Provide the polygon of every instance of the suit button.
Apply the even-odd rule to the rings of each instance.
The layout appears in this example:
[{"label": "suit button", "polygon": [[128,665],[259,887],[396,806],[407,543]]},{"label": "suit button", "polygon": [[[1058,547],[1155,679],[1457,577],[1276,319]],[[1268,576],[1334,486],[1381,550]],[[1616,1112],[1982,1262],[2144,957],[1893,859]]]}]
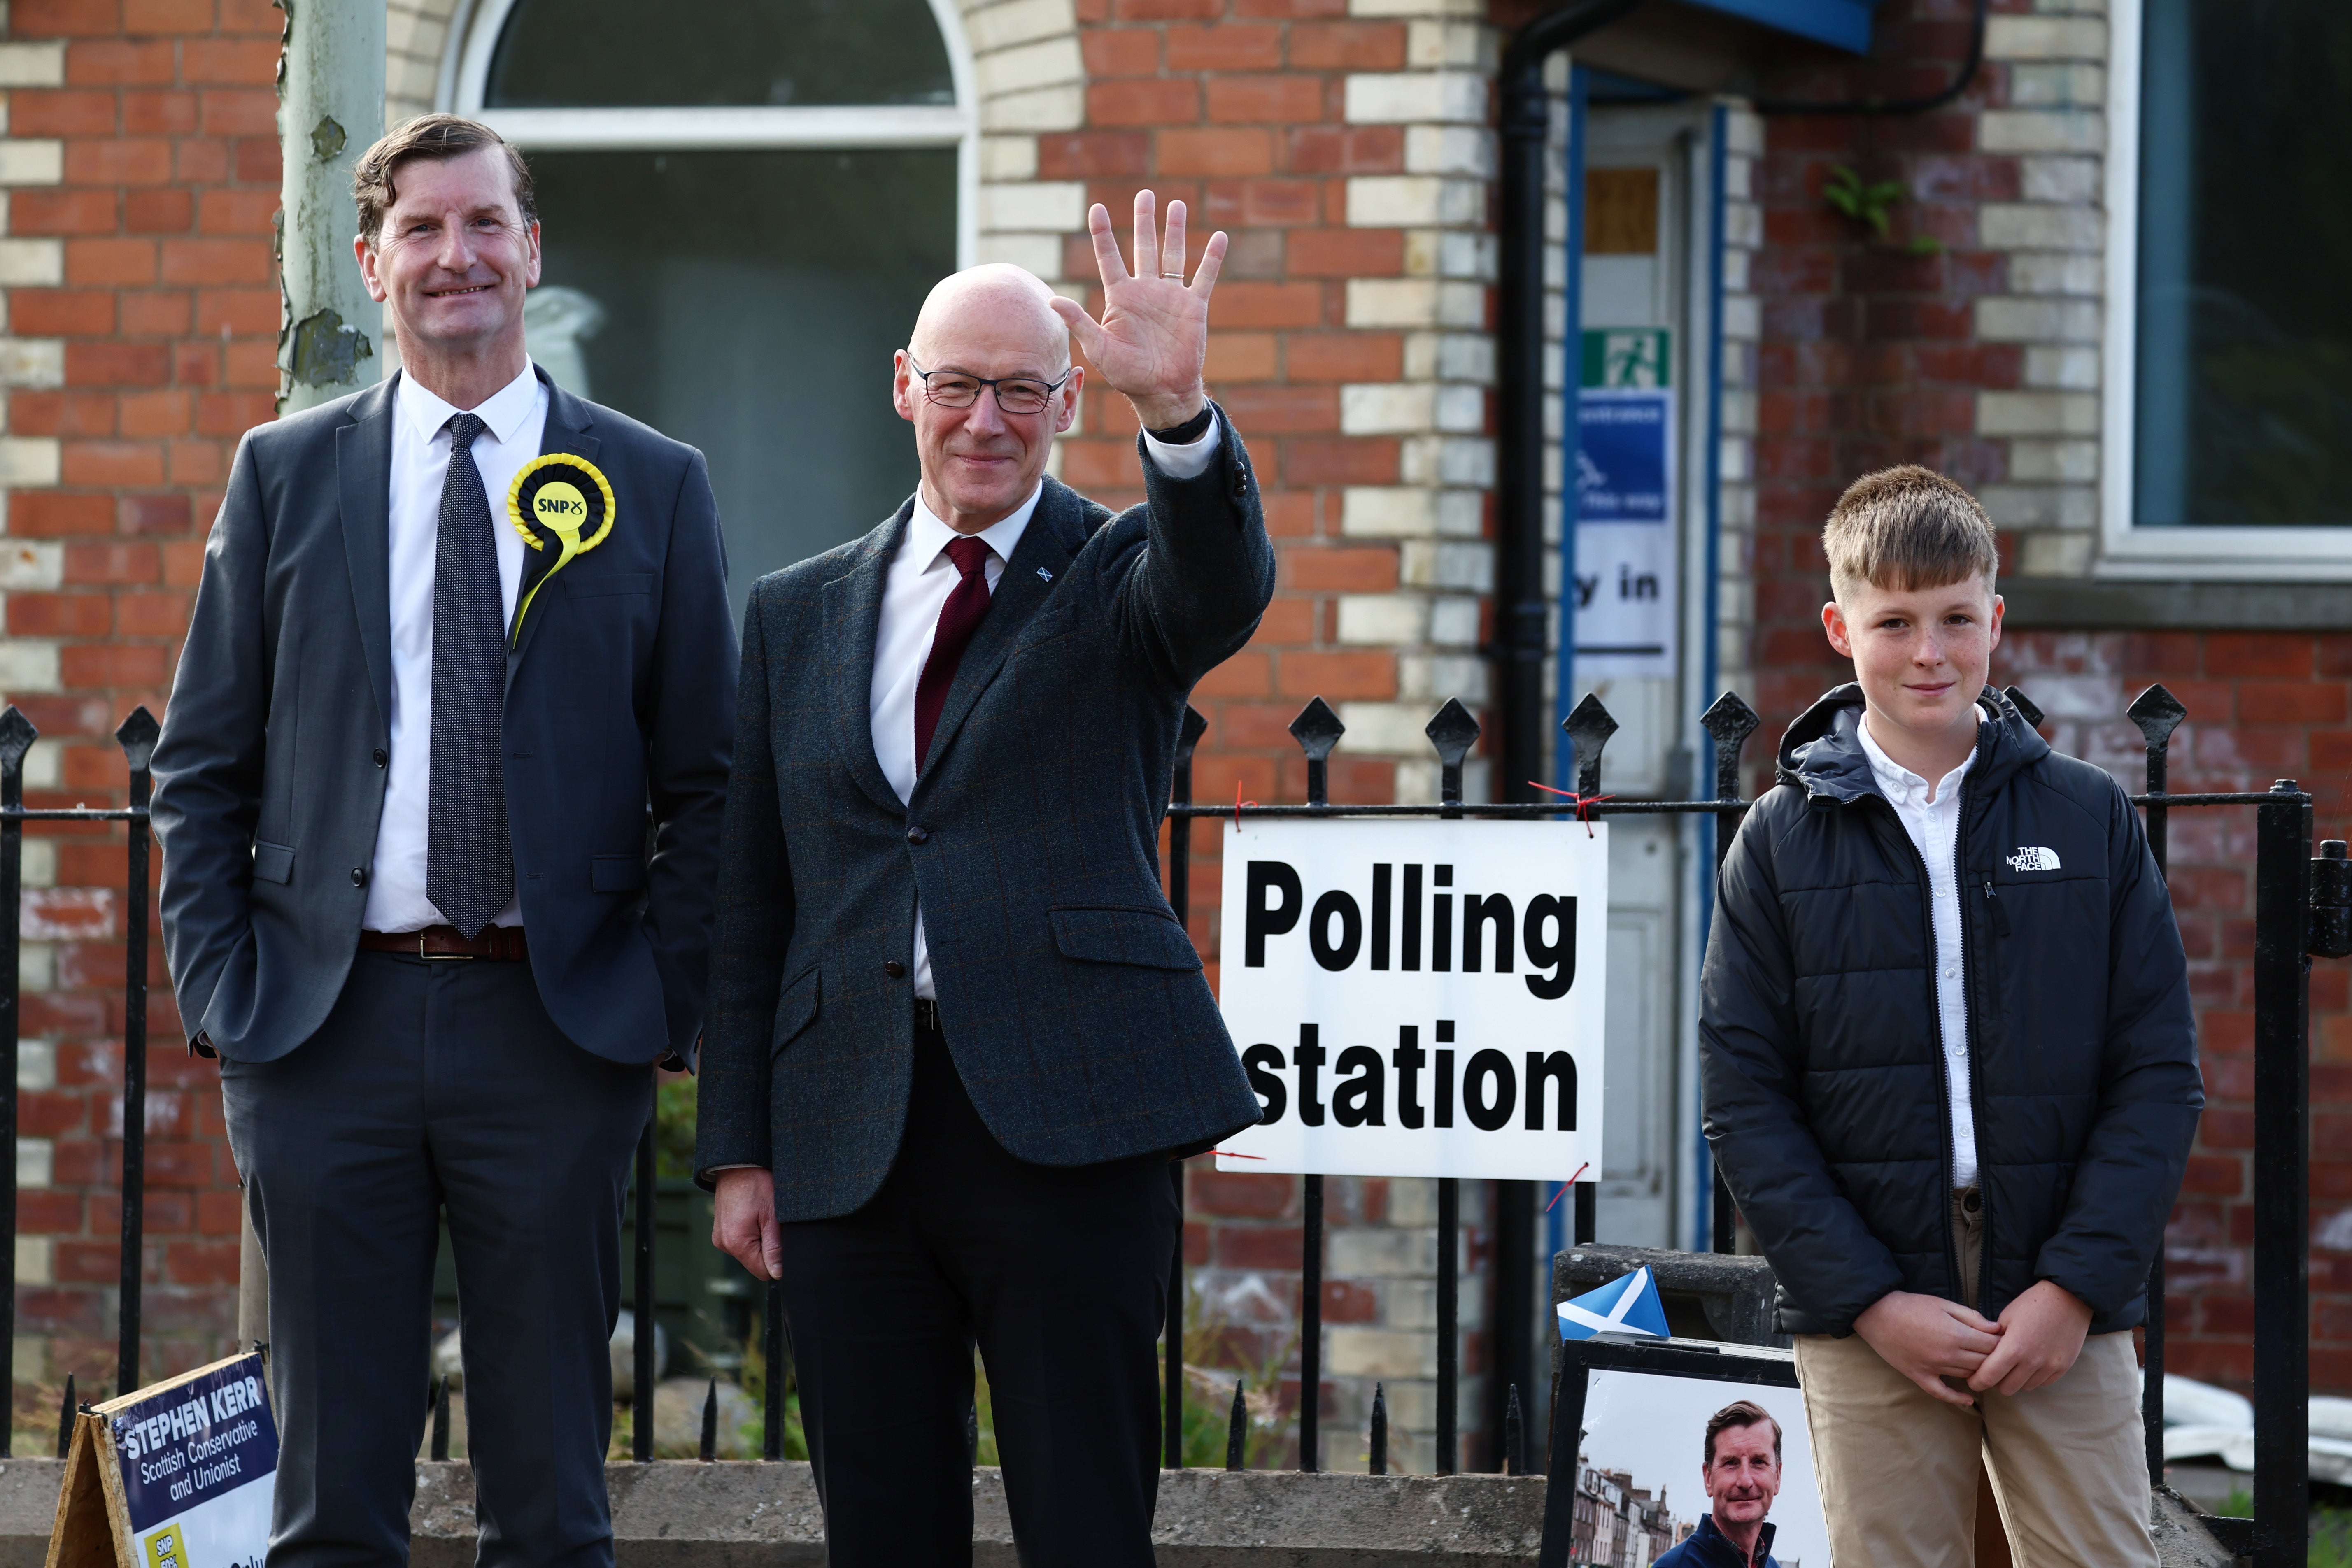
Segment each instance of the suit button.
[{"label": "suit button", "polygon": [[364,887],[368,880],[367,869],[355,867],[350,872],[351,881],[355,887]]},{"label": "suit button", "polygon": [[372,759],[374,765],[380,768],[386,767],[388,760],[388,752],[383,747],[373,749]]},{"label": "suit button", "polygon": [[887,960],[883,966],[886,976],[893,979],[904,977],[907,972],[906,965],[897,960]]},{"label": "suit button", "polygon": [[929,835],[928,830],[919,825],[909,825],[906,836],[908,842],[919,845],[927,841]]}]

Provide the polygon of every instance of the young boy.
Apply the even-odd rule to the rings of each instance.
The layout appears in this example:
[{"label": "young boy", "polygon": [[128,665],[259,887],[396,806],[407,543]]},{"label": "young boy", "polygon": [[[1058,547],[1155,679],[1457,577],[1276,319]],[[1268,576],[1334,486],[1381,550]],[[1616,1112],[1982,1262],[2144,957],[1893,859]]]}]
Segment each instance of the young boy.
[{"label": "young boy", "polygon": [[1824,695],[1783,737],[1774,789],[1752,809],[1724,863],[1703,979],[1701,1064],[1706,1134],[1734,1197],[1779,1277],[1778,1326],[1793,1336],[1834,1561],[1875,1568],[1966,1568],[1972,1563],[1978,1469],[1987,1466],[2016,1560],[2030,1567],[2155,1565],[2132,1335],[2202,1104],[2183,948],[2137,813],[2105,772],[2054,752],[1986,680],[2002,615],[1993,528],[1967,491],[1927,469],[1902,466],[1863,477],[1839,499],[1822,533],[1834,598],[1822,612],[1828,639],[1858,679]]}]

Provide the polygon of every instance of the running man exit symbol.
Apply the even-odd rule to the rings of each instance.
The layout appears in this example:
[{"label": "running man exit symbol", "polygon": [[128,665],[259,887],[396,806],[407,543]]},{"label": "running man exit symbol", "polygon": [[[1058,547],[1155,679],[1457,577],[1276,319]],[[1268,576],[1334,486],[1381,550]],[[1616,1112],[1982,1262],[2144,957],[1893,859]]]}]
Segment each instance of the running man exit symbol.
[{"label": "running man exit symbol", "polygon": [[1589,329],[1582,331],[1580,385],[1586,388],[1631,389],[1663,389],[1671,385],[1670,333],[1666,329],[1643,328],[1635,329]]}]

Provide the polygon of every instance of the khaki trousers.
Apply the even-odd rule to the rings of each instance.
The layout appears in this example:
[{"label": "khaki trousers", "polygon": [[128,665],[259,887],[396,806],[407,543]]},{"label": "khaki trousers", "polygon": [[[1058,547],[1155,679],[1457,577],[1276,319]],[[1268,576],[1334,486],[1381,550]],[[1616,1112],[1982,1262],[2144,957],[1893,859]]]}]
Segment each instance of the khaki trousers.
[{"label": "khaki trousers", "polygon": [[[1833,1568],[1973,1568],[1979,1469],[1988,1472],[2015,1562],[2023,1568],[2154,1568],[2158,1561],[2149,1531],[2150,1507],[2133,1336],[2126,1332],[2090,1336],[2074,1367],[2050,1385],[2020,1396],[1979,1395],[1974,1411],[1936,1401],[1885,1363],[1860,1336],[1797,1335],[1794,1343]],[[1963,1262],[1963,1299],[1974,1304],[1982,1242],[1982,1207],[1966,1207],[1974,1189],[1955,1197],[1954,1228]]]}]

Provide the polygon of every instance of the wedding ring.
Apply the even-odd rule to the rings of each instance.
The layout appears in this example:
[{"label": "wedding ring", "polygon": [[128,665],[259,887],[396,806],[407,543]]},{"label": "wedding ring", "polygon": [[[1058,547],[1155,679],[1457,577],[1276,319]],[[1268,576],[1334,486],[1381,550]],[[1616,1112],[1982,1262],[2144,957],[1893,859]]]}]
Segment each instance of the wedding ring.
[{"label": "wedding ring", "polygon": [[1183,277],[1181,269],[1175,271],[1163,271],[1160,276],[1164,279],[1171,279],[1181,281]]}]

